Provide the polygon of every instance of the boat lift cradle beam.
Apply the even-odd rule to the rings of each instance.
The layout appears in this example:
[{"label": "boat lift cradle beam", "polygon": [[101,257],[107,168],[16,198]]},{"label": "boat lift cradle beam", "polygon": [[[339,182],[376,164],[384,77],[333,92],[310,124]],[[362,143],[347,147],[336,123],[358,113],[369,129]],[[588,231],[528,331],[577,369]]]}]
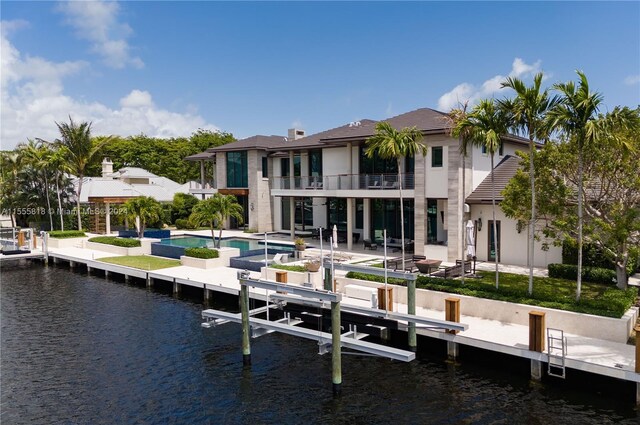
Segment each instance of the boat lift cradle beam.
[{"label": "boat lift cradle beam", "polygon": [[[415,359],[415,353],[365,341],[353,338],[353,330],[342,334],[341,343],[341,347],[363,352],[365,353],[400,361],[409,362]],[[331,342],[332,334],[290,325],[283,323],[250,317],[249,321],[251,325],[257,328],[262,328],[279,332],[294,336],[317,341],[321,343]],[[241,314],[209,309],[202,312],[202,317],[207,321],[202,325],[208,325],[212,322],[218,324],[220,319],[226,323],[228,322],[241,323]]]},{"label": "boat lift cradle beam", "polygon": [[[343,312],[378,318],[411,322],[428,327],[456,331],[464,331],[470,328],[468,324],[429,318],[396,312],[392,312],[384,310],[364,307],[342,305]],[[275,301],[296,303],[311,307],[323,308],[327,308],[324,303],[313,300],[306,299],[277,293],[279,294],[271,294],[270,298]]]}]

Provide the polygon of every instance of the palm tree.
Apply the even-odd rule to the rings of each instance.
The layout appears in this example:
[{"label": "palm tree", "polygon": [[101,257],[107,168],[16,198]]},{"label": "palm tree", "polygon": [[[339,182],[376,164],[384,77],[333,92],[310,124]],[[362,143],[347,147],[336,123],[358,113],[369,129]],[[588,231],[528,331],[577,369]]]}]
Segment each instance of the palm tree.
[{"label": "palm tree", "polygon": [[133,219],[138,221],[138,236],[141,240],[144,236],[144,231],[147,223],[152,222],[156,222],[162,219],[163,213],[162,205],[158,201],[151,197],[141,196],[129,200],[123,205],[126,212],[127,218]]},{"label": "palm tree", "polygon": [[[463,199],[465,198],[466,192],[465,181],[466,183],[466,168],[467,144],[463,143],[462,140],[467,137],[466,133],[470,132],[470,127],[459,128],[459,125],[467,119],[467,115],[468,101],[456,108],[453,108],[446,117],[446,121],[448,122],[449,130],[451,136],[459,139],[460,143],[459,151],[462,158],[462,187]],[[461,212],[462,231],[460,240],[462,244],[461,260],[463,265],[463,272],[461,275],[461,281],[464,285],[465,276],[464,269],[465,253],[464,249],[466,237],[465,231],[464,202],[463,200],[460,210]]]},{"label": "palm tree", "polygon": [[58,146],[57,149],[52,149],[48,158],[49,163],[55,171],[55,182],[57,197],[59,218],[60,220],[60,229],[64,231],[64,224],[62,204],[61,196],[60,183],[62,178],[65,174],[70,172],[68,165],[65,159],[67,155],[66,154],[67,149],[62,146]]},{"label": "palm tree", "polygon": [[543,78],[543,73],[539,73],[534,76],[533,85],[527,87],[519,78],[509,77],[500,85],[504,88],[512,88],[516,94],[515,99],[498,101],[499,106],[512,115],[512,129],[529,138],[529,174],[531,190],[531,213],[528,231],[529,247],[528,252],[529,274],[529,284],[528,291],[531,295],[533,291],[534,252],[536,211],[535,196],[535,181],[534,158],[536,150],[535,142],[548,139],[549,130],[546,119],[546,114],[558,104],[558,96],[550,97],[547,89],[542,90],[541,85]]},{"label": "palm tree", "polygon": [[55,122],[61,135],[61,139],[57,140],[56,143],[67,148],[67,154],[66,161],[69,169],[78,179],[78,183],[76,203],[78,226],[78,230],[82,229],[80,206],[80,199],[83,181],[87,167],[105,144],[110,141],[110,137],[102,138],[98,141],[94,141],[91,137],[91,122],[84,122],[77,124],[69,116],[70,124]]},{"label": "palm tree", "polygon": [[497,226],[495,212],[494,155],[499,150],[501,143],[501,136],[507,133],[509,126],[509,116],[492,100],[485,99],[475,106],[469,114],[458,114],[458,118],[452,133],[461,138],[461,152],[466,153],[469,146],[477,146],[485,148],[490,158],[492,198],[493,232],[495,255],[495,266],[496,288],[499,288],[499,267],[498,263],[499,255],[499,250],[497,240]]},{"label": "palm tree", "polygon": [[213,240],[215,241],[215,229],[217,225],[219,229],[219,236],[215,246],[220,249],[220,241],[222,237],[222,232],[223,224],[228,218],[232,217],[236,218],[239,222],[243,221],[243,208],[237,201],[235,195],[223,195],[216,192],[212,197],[200,201],[193,207],[191,215],[189,219],[196,225],[207,225],[210,227]]},{"label": "palm tree", "polygon": [[551,127],[560,129],[566,136],[577,144],[578,154],[578,233],[577,239],[578,257],[577,283],[576,300],[579,300],[581,295],[582,269],[583,221],[583,155],[584,147],[595,142],[598,137],[597,112],[604,97],[599,93],[591,91],[586,75],[580,71],[576,71],[579,77],[578,86],[572,81],[565,83],[558,83],[553,86],[561,95],[559,102],[554,109],[549,112],[549,123]]},{"label": "palm tree", "polygon": [[51,207],[49,191],[49,176],[51,165],[48,159],[50,154],[48,146],[39,141],[29,140],[27,144],[19,144],[18,149],[27,163],[33,167],[35,172],[42,175],[44,182],[44,188],[48,214],[50,223],[50,229],[54,231],[53,218],[53,211]]},{"label": "palm tree", "polygon": [[15,208],[17,205],[17,193],[18,189],[17,184],[19,171],[21,167],[22,159],[22,155],[15,151],[13,152],[1,152],[1,160],[0,175],[2,176],[1,185],[1,200],[3,205],[7,205],[9,207],[12,224],[12,228],[16,226],[16,219]]},{"label": "palm tree", "polygon": [[401,165],[401,158],[414,157],[419,152],[425,157],[427,153],[427,148],[422,139],[422,133],[416,127],[404,128],[398,131],[386,122],[380,122],[376,124],[376,134],[366,140],[367,147],[365,153],[368,158],[372,158],[377,156],[383,159],[395,159],[397,162],[400,206],[402,265],[404,271],[405,245],[404,218]]}]

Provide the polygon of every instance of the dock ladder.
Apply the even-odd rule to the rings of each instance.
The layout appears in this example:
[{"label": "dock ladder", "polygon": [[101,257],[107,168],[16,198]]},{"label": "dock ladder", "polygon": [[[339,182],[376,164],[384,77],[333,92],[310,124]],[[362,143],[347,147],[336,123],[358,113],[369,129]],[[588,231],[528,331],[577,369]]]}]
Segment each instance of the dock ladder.
[{"label": "dock ladder", "polygon": [[548,365],[548,375],[565,379],[565,360],[567,352],[567,340],[562,329],[547,328]]}]

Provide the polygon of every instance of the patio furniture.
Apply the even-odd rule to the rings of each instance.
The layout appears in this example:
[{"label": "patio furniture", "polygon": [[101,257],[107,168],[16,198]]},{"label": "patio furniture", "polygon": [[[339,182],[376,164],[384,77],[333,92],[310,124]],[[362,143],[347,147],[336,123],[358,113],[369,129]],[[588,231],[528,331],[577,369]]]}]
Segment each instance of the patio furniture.
[{"label": "patio furniture", "polygon": [[370,240],[366,239],[363,240],[364,245],[364,249],[375,250],[377,250],[377,245],[376,243],[372,243]]}]

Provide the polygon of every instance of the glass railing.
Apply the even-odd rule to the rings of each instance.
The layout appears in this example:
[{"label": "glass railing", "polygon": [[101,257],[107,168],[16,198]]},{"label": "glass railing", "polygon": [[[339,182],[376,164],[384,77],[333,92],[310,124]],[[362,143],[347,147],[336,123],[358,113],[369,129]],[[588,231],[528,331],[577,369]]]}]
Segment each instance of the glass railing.
[{"label": "glass railing", "polygon": [[[272,190],[399,190],[399,176],[396,174],[342,174],[340,175],[315,176],[277,177],[271,177]],[[414,174],[400,174],[403,189],[414,189]]]}]

